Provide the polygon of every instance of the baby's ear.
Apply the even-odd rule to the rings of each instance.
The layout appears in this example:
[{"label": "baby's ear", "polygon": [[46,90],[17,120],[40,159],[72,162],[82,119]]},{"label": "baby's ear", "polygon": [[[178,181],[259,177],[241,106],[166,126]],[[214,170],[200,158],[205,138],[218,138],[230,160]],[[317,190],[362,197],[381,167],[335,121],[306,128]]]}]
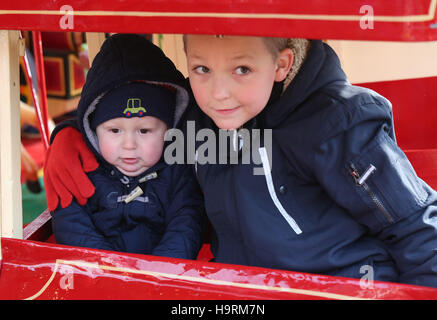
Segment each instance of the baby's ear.
[{"label": "baby's ear", "polygon": [[276,69],[275,82],[279,82],[285,79],[289,72],[291,68],[293,63],[294,57],[292,50],[289,48],[287,48],[279,52],[278,56],[276,60]]}]

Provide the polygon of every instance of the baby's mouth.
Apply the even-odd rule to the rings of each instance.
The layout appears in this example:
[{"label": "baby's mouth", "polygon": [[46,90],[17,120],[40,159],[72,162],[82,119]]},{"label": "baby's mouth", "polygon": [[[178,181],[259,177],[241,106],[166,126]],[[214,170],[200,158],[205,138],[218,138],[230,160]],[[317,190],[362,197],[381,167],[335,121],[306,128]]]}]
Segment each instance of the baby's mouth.
[{"label": "baby's mouth", "polygon": [[138,159],[136,158],[122,158],[122,162],[129,165],[136,164],[138,161]]}]

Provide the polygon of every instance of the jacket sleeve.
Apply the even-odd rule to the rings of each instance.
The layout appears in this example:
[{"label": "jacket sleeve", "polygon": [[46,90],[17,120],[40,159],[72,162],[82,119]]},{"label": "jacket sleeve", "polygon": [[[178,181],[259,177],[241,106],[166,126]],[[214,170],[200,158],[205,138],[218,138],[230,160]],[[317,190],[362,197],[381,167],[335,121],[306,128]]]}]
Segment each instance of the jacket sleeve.
[{"label": "jacket sleeve", "polygon": [[370,233],[383,241],[395,261],[400,273],[400,282],[419,285],[437,287],[437,193],[418,177],[408,159],[395,142],[390,105],[376,104],[363,105],[356,108],[343,108],[343,114],[327,125],[325,131],[321,128],[319,143],[313,145],[312,171],[318,181],[335,202],[346,210],[354,219],[368,228]]},{"label": "jacket sleeve", "polygon": [[172,199],[171,203],[167,205],[165,216],[166,229],[160,242],[154,249],[152,253],[154,255],[178,258],[187,259],[196,259],[203,242],[203,232],[206,221],[206,217],[202,193],[193,173],[191,166],[185,165],[174,165],[173,186],[173,190],[170,199]]},{"label": "jacket sleeve", "polygon": [[55,211],[51,212],[52,218],[52,225],[55,238],[57,243],[67,245],[114,251],[115,250],[119,251],[95,226],[88,212],[89,205],[81,206],[74,200],[73,200],[72,204],[65,208],[58,207]]}]

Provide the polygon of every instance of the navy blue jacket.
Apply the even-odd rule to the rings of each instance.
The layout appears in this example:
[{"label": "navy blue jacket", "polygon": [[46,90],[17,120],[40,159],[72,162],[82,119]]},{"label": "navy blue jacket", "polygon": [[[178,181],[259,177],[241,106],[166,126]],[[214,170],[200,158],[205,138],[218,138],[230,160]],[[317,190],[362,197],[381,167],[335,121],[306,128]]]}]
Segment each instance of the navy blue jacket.
[{"label": "navy blue jacket", "polygon": [[[207,148],[204,142],[196,141],[196,173],[205,197],[206,211],[215,231],[212,247],[216,262],[266,267],[330,275],[398,282],[437,287],[437,193],[418,177],[407,158],[396,144],[390,102],[373,91],[349,84],[333,49],[320,41],[312,41],[308,56],[299,73],[282,94],[280,84],[275,85],[270,102],[259,115],[244,125],[247,134],[241,134],[238,163],[217,164],[228,155],[218,154],[215,164],[198,161]],[[188,120],[194,120],[196,129],[209,128],[215,131],[218,137],[218,129],[208,117],[196,108],[186,115]],[[250,164],[242,163],[245,153],[252,153]],[[270,133],[272,142],[270,147],[264,144]],[[252,139],[259,132],[261,139]],[[263,174],[254,174],[254,168]]]},{"label": "navy blue jacket", "polygon": [[[77,126],[83,134],[85,140],[100,162],[100,167],[88,175],[96,188],[95,193],[85,206],[81,206],[75,201],[65,209],[59,207],[52,214],[52,223],[57,243],[79,246],[136,253],[151,254],[169,257],[195,259],[202,244],[202,236],[204,208],[202,195],[197,182],[190,167],[185,165],[167,165],[163,159],[138,177],[128,177],[104,160],[99,151],[96,133],[90,129],[89,116],[96,106],[101,96],[114,87],[133,80],[138,80],[168,85],[176,89],[176,107],[174,123],[177,123],[189,104],[189,93],[184,89],[185,79],[159,48],[140,36],[117,34],[107,40],[94,60],[88,75],[77,110],[78,118]],[[124,201],[136,187],[142,188],[143,194],[128,202]]]}]

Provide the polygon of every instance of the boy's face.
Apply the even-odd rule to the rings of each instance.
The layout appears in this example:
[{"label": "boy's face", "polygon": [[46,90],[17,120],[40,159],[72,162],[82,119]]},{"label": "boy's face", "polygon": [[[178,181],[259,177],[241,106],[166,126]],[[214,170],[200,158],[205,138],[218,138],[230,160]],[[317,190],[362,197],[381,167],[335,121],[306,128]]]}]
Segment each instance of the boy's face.
[{"label": "boy's face", "polygon": [[136,176],[144,172],[158,162],[162,154],[164,143],[164,137],[167,127],[165,123],[159,119],[150,116],[140,118],[136,117],[130,118],[115,118],[107,121],[97,126],[96,131],[99,143],[100,151],[105,160],[119,169],[124,174],[128,176]]},{"label": "boy's face", "polygon": [[220,129],[237,129],[261,112],[269,100],[274,82],[283,80],[290,69],[293,57],[291,51],[287,52],[287,58],[290,65],[284,66],[284,60],[280,53],[276,59],[268,49],[263,39],[259,37],[226,36],[222,38],[210,35],[186,35],[186,49],[189,78],[191,87],[198,105],[215,123]]}]

